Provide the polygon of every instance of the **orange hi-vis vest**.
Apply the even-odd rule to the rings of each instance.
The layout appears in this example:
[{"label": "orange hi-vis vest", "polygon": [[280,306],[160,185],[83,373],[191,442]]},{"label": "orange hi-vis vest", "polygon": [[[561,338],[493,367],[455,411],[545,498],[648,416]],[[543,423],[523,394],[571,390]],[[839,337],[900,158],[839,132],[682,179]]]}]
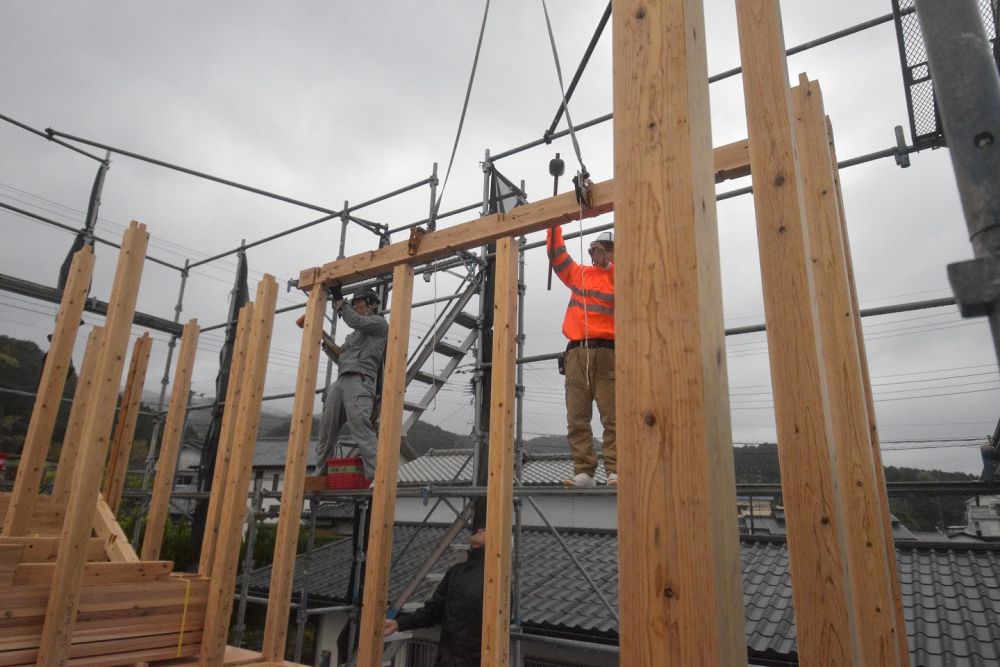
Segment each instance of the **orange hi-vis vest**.
[{"label": "orange hi-vis vest", "polygon": [[568,340],[573,341],[600,339],[613,340],[615,336],[614,327],[614,264],[605,269],[595,266],[584,266],[575,262],[567,252],[560,226],[547,230],[547,248],[549,260],[555,273],[572,292],[561,329]]}]

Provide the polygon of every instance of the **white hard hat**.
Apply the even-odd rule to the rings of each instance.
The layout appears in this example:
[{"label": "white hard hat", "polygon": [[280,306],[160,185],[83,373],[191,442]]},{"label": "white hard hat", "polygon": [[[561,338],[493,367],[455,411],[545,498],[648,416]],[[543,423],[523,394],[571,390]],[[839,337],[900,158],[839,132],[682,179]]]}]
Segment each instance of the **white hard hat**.
[{"label": "white hard hat", "polygon": [[601,233],[591,242],[590,246],[592,247],[596,244],[602,244],[612,250],[614,249],[614,242],[613,233],[610,231],[606,231]]}]

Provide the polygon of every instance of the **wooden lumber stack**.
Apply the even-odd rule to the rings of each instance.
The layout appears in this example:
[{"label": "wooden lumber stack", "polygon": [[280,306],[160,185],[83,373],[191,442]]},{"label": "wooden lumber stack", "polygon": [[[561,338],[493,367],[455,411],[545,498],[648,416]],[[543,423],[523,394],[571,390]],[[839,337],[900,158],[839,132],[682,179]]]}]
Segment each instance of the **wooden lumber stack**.
[{"label": "wooden lumber stack", "polygon": [[[209,579],[171,573],[173,563],[169,561],[109,562],[105,549],[106,542],[99,538],[90,538],[77,607],[77,615],[66,665],[110,665],[193,656],[200,650]],[[57,537],[0,537],[0,666],[36,664],[52,580],[56,569]]]}]

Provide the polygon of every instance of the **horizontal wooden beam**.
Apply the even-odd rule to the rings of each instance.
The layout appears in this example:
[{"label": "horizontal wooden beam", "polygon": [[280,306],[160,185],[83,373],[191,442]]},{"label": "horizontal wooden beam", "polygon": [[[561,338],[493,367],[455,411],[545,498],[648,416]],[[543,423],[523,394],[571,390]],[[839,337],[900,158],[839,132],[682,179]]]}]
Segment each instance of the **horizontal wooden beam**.
[{"label": "horizontal wooden beam", "polygon": [[[612,211],[614,207],[614,180],[606,180],[592,186],[592,207],[581,210],[573,192],[567,193],[518,207],[509,212],[490,215],[423,235],[415,251],[411,251],[409,241],[398,242],[382,248],[338,260],[302,271],[298,283],[299,288],[307,290],[320,283],[330,284],[346,280],[371,277],[389,272],[395,266],[402,263],[419,264],[507,237],[530,233],[582,218],[590,218]],[[715,148],[714,153],[715,182],[750,174],[748,140],[743,140]]]}]

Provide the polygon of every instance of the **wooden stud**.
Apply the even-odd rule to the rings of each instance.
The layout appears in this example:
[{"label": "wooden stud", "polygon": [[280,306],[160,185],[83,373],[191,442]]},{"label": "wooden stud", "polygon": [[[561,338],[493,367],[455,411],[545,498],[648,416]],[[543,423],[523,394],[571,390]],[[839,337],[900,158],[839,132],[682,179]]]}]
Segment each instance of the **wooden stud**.
[{"label": "wooden stud", "polygon": [[253,315],[253,303],[249,302],[241,307],[238,317],[236,334],[219,440],[203,539],[198,572],[205,577],[211,576],[215,550],[219,535],[219,524],[234,444],[234,437],[251,333],[251,326]]},{"label": "wooden stud", "polygon": [[860,305],[858,299],[843,198],[839,174],[839,167],[831,131],[830,136],[830,161],[837,201],[837,205],[851,298],[851,316],[854,324],[868,419],[869,436],[876,477],[876,490],[881,510],[885,546],[886,550],[885,559],[888,565],[895,622],[900,667],[910,667],[910,657],[897,566],[895,543],[888,500],[884,468],[881,455],[880,443],[864,338],[860,315]]},{"label": "wooden stud", "polygon": [[95,262],[92,246],[85,246],[74,254],[68,278],[62,296],[48,353],[46,357],[27,432],[25,437],[10,504],[4,526],[4,534],[10,536],[24,535],[28,530],[44,469],[66,381],[82,313],[89,290]]},{"label": "wooden stud", "polygon": [[504,667],[509,664],[511,561],[511,527],[514,456],[514,423],[518,280],[518,249],[512,238],[504,238],[497,242],[494,315],[491,399],[488,472],[486,542],[485,548],[482,629],[482,666]]},{"label": "wooden stud", "polygon": [[[508,213],[494,214],[424,235],[415,254],[410,254],[409,243],[405,241],[376,250],[325,264],[322,268],[314,267],[301,271],[298,283],[301,289],[310,289],[316,284],[356,277],[372,276],[389,271],[395,266],[404,262],[418,263],[452,254],[459,249],[470,249],[502,238],[521,235],[580,219],[581,211],[573,192],[518,207]],[[715,149],[714,156],[715,177],[717,182],[749,175],[748,141],[742,140]],[[614,210],[615,182],[608,180],[593,185],[593,206],[581,212],[585,219]]]},{"label": "wooden stud", "polygon": [[124,235],[108,309],[97,374],[98,383],[83,429],[81,453],[73,477],[61,539],[56,572],[49,597],[38,660],[39,664],[62,665],[66,663],[75,620],[85,556],[81,547],[90,537],[99,493],[100,475],[105,461],[120,379],[136,302],[148,238],[145,225],[133,221]]},{"label": "wooden stud", "polygon": [[234,434],[232,459],[229,467],[218,531],[219,538],[214,556],[204,635],[200,652],[201,664],[209,666],[221,665],[224,657],[234,593],[242,531],[247,509],[247,496],[260,416],[277,295],[277,284],[272,275],[266,274],[258,285],[253,314],[253,322]]},{"label": "wooden stud", "polygon": [[139,412],[150,352],[152,347],[152,338],[145,333],[135,341],[125,387],[122,397],[117,423],[114,433],[102,493],[113,513],[118,511],[126,479],[127,471]]},{"label": "wooden stud", "polygon": [[173,489],[175,472],[187,414],[193,370],[200,330],[196,319],[192,319],[185,326],[182,333],[182,341],[174,376],[174,383],[160,447],[156,475],[152,491],[141,553],[141,560],[152,561],[159,558],[169,507],[170,495]]},{"label": "wooden stud", "polygon": [[389,324],[375,480],[371,510],[371,524],[368,545],[363,605],[359,634],[358,666],[382,665],[383,645],[382,629],[387,607],[389,573],[391,556],[403,406],[413,287],[413,268],[407,264],[398,264],[393,271],[392,314]]},{"label": "wooden stud", "polygon": [[830,154],[827,124],[820,87],[802,74],[799,85],[791,90],[796,120],[795,133],[802,175],[803,195],[808,225],[823,358],[830,395],[830,418],[835,447],[835,472],[841,492],[853,615],[859,628],[861,664],[886,666],[899,664],[897,632],[886,554],[885,536],[872,450],[850,285],[847,274],[846,247],[843,240]]},{"label": "wooden stud", "polygon": [[100,349],[100,342],[104,327],[94,326],[89,334],[82,363],[62,445],[54,483],[52,497],[60,504],[66,504],[79,450],[84,420],[88,412],[94,384],[96,380],[94,376]]},{"label": "wooden stud", "polygon": [[729,414],[718,238],[713,180],[704,19],[700,0],[659,3],[617,0],[614,4],[614,79],[616,218],[616,409],[619,449],[618,476],[620,662],[631,667],[747,664],[731,433]]},{"label": "wooden stud", "polygon": [[821,353],[817,305],[814,300],[814,278],[809,257],[810,245],[802,197],[802,183],[799,171],[778,0],[736,0],[748,126],[769,354],[793,587],[799,657],[803,664],[860,664],[858,627],[852,623],[842,507],[834,474],[834,455],[827,384]]},{"label": "wooden stud", "polygon": [[325,312],[327,303],[326,290],[316,289],[310,292],[303,330],[295,395],[276,538],[262,651],[264,660],[279,661],[284,659],[297,544],[301,523],[305,474],[308,463],[308,450],[315,399]]}]

